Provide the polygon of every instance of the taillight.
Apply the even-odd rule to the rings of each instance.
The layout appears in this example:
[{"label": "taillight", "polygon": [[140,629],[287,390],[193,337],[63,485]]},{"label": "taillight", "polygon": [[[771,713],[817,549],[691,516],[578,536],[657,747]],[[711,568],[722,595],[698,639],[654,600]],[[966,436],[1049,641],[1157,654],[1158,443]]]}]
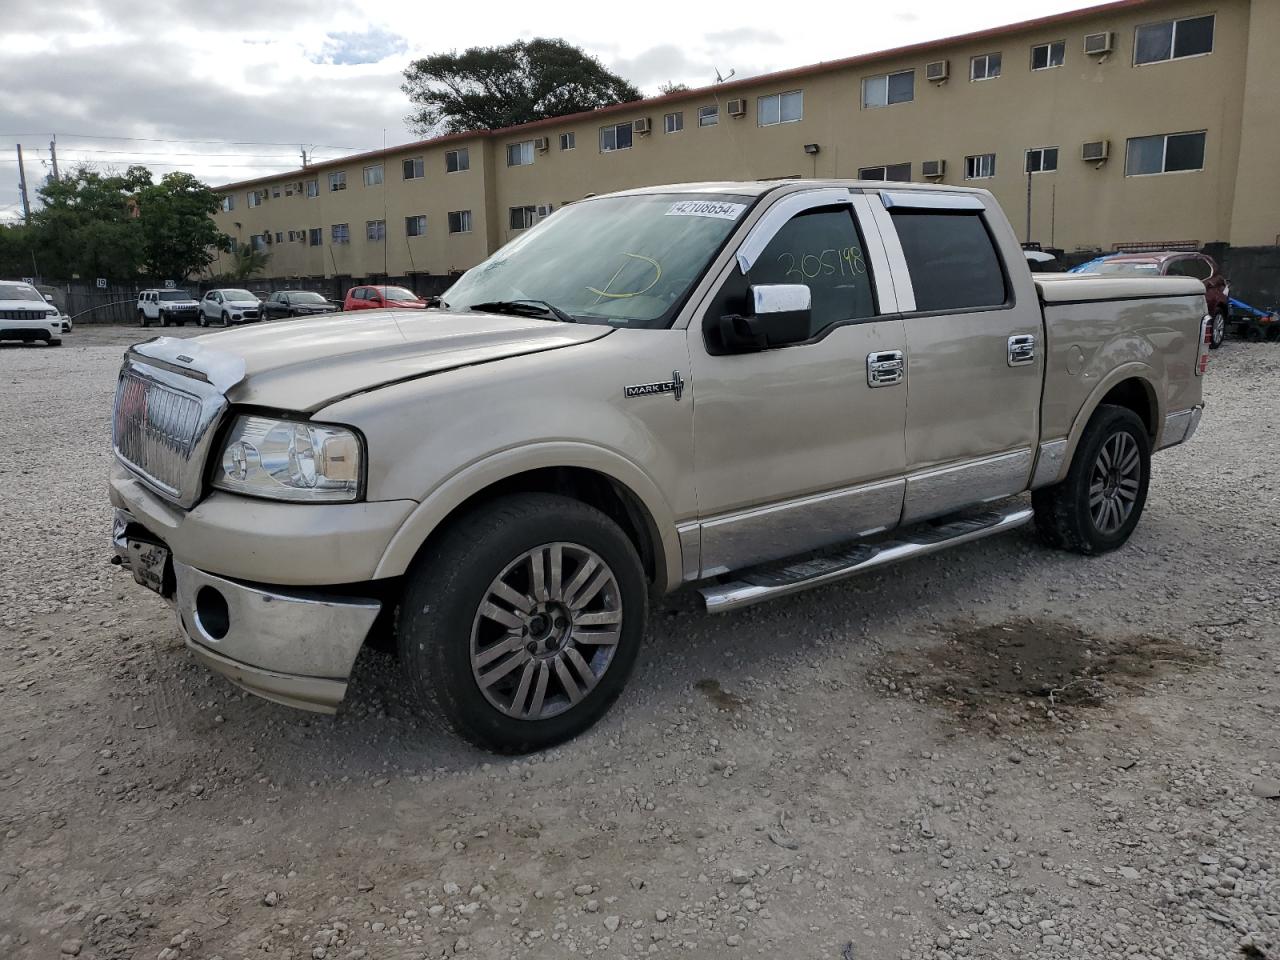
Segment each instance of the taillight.
[{"label": "taillight", "polygon": [[1195,368],[1195,376],[1202,376],[1207,370],[1212,342],[1214,318],[1210,315],[1204,315],[1201,324],[1201,332]]}]

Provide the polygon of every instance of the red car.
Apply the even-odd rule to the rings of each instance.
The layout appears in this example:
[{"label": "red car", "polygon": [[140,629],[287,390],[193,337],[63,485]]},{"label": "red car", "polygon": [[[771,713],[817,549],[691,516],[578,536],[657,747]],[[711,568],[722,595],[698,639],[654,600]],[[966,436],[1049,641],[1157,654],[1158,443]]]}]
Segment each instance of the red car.
[{"label": "red car", "polygon": [[1103,275],[1152,276],[1183,276],[1201,280],[1205,283],[1208,312],[1214,318],[1211,346],[1215,349],[1221,346],[1229,323],[1229,282],[1221,274],[1215,261],[1209,257],[1195,252],[1152,252],[1114,255],[1089,266],[1088,272]]},{"label": "red car", "polygon": [[427,309],[428,303],[409,290],[399,286],[358,286],[350,289],[346,294],[343,309],[349,311],[364,309]]}]

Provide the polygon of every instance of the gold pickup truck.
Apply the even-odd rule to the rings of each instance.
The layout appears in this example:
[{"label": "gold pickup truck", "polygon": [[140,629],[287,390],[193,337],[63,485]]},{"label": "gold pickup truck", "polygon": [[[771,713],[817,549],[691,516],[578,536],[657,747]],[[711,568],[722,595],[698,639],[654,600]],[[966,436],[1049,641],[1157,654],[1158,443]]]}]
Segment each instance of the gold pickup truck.
[{"label": "gold pickup truck", "polygon": [[170,599],[191,653],[247,690],[286,704],[333,712],[343,699],[354,659],[371,634],[394,636],[408,687],[467,739],[503,753],[542,749],[590,727],[619,695],[643,642],[649,596],[692,584],[712,612],[727,611],[1032,523],[1048,545],[1091,555],[1121,547],[1136,527],[1148,493],[1150,453],[1187,440],[1197,428],[1210,333],[1203,284],[1193,279],[1032,276],[1012,229],[986,191],[832,180],[654,186],[566,205],[460,278],[432,311],[369,311],[137,345],[126,354],[115,399],[111,487],[116,554],[139,582]]}]

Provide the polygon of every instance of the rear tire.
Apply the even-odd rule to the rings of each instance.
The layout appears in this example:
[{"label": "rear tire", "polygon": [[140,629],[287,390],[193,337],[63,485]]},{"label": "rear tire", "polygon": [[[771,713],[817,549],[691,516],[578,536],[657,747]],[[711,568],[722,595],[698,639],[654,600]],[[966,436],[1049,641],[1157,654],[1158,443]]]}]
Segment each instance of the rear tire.
[{"label": "rear tire", "polygon": [[1220,348],[1225,340],[1227,331],[1228,321],[1226,314],[1221,313],[1213,317],[1211,328],[1211,333],[1210,348],[1216,350]]},{"label": "rear tire", "polygon": [[1036,528],[1043,542],[1053,547],[1087,555],[1106,553],[1125,544],[1142,515],[1148,490],[1150,466],[1150,438],[1141,419],[1131,409],[1105,404],[1094,413],[1079,443],[1066,478],[1061,483],[1033,492]]},{"label": "rear tire", "polygon": [[1255,322],[1248,327],[1246,334],[1246,340],[1251,343],[1261,342],[1264,338],[1264,334],[1261,328]]},{"label": "rear tire", "polygon": [[512,754],[546,749],[590,728],[617,699],[636,660],[646,625],[647,585],[640,559],[624,532],[601,511],[569,498],[548,494],[522,494],[495,499],[460,519],[425,549],[408,574],[397,630],[400,660],[425,712],[444,718],[460,736],[485,749]]}]

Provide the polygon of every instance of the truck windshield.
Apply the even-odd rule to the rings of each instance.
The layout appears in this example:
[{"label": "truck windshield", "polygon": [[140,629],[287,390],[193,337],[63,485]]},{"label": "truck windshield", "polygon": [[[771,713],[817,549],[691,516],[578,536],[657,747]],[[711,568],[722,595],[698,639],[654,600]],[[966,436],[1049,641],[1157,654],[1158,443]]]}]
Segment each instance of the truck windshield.
[{"label": "truck windshield", "polygon": [[165,301],[183,301],[191,299],[189,294],[183,290],[167,290],[160,292],[160,300]]},{"label": "truck windshield", "polygon": [[753,197],[721,194],[642,194],[586,200],[563,208],[462,276],[441,298],[446,307],[456,310],[497,301],[538,301],[551,304],[578,320],[657,329],[669,325],[687,293],[752,203]]}]

